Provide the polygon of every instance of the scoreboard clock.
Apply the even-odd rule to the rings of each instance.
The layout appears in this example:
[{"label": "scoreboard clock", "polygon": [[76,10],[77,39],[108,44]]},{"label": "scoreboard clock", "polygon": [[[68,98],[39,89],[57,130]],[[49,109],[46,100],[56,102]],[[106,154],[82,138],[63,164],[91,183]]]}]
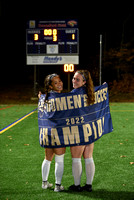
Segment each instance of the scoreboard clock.
[{"label": "scoreboard clock", "polygon": [[60,21],[40,21],[30,20],[28,23],[28,27],[26,30],[26,47],[27,65],[54,65],[67,64],[65,63],[72,64],[79,64],[79,36],[78,23],[76,20]]}]

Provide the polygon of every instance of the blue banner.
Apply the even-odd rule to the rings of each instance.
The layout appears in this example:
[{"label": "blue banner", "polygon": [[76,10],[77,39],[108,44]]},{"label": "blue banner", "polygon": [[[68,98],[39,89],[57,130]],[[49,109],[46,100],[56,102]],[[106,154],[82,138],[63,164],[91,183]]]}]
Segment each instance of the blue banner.
[{"label": "blue banner", "polygon": [[45,95],[41,95],[38,105],[38,114],[39,136],[39,140],[41,147],[56,148],[68,146],[84,145],[92,143],[101,138],[104,134],[112,132],[113,130],[112,122],[109,105],[108,87],[107,83],[100,86],[95,87],[95,102],[93,105],[87,106],[87,95],[84,87],[72,90],[72,92],[68,93],[58,93],[50,92],[48,99],[48,103],[44,103]]}]

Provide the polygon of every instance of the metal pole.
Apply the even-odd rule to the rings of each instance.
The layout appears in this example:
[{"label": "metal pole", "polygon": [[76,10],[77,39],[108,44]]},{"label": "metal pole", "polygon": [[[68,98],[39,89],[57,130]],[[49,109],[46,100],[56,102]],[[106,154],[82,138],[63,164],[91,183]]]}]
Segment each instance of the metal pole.
[{"label": "metal pole", "polygon": [[36,97],[36,65],[34,65],[34,94]]},{"label": "metal pole", "polygon": [[100,56],[99,69],[100,73],[99,78],[99,82],[100,86],[102,83],[102,35],[100,35]]},{"label": "metal pole", "polygon": [[70,92],[70,72],[68,72],[68,92]]}]

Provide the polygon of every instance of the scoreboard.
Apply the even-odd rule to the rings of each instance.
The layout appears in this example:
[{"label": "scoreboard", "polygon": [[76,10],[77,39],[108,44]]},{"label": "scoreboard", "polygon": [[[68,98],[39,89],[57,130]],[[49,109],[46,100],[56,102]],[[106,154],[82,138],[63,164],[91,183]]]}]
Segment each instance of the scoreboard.
[{"label": "scoreboard", "polygon": [[28,23],[28,27],[26,30],[26,49],[27,65],[51,65],[70,64],[79,64],[79,36],[78,23],[76,20],[60,21],[40,21],[30,20]]}]

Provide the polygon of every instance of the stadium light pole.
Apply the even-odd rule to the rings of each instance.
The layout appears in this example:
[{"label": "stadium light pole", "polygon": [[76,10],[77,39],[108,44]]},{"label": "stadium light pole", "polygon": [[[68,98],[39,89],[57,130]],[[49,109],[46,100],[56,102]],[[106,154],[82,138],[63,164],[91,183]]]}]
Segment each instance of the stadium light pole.
[{"label": "stadium light pole", "polygon": [[99,75],[99,83],[101,86],[102,82],[102,35],[100,35],[100,53],[99,66],[99,72],[100,70]]},{"label": "stadium light pole", "polygon": [[70,92],[70,72],[68,72],[68,92]]},{"label": "stadium light pole", "polygon": [[36,65],[34,65],[34,95],[36,96],[37,95],[36,90]]}]

